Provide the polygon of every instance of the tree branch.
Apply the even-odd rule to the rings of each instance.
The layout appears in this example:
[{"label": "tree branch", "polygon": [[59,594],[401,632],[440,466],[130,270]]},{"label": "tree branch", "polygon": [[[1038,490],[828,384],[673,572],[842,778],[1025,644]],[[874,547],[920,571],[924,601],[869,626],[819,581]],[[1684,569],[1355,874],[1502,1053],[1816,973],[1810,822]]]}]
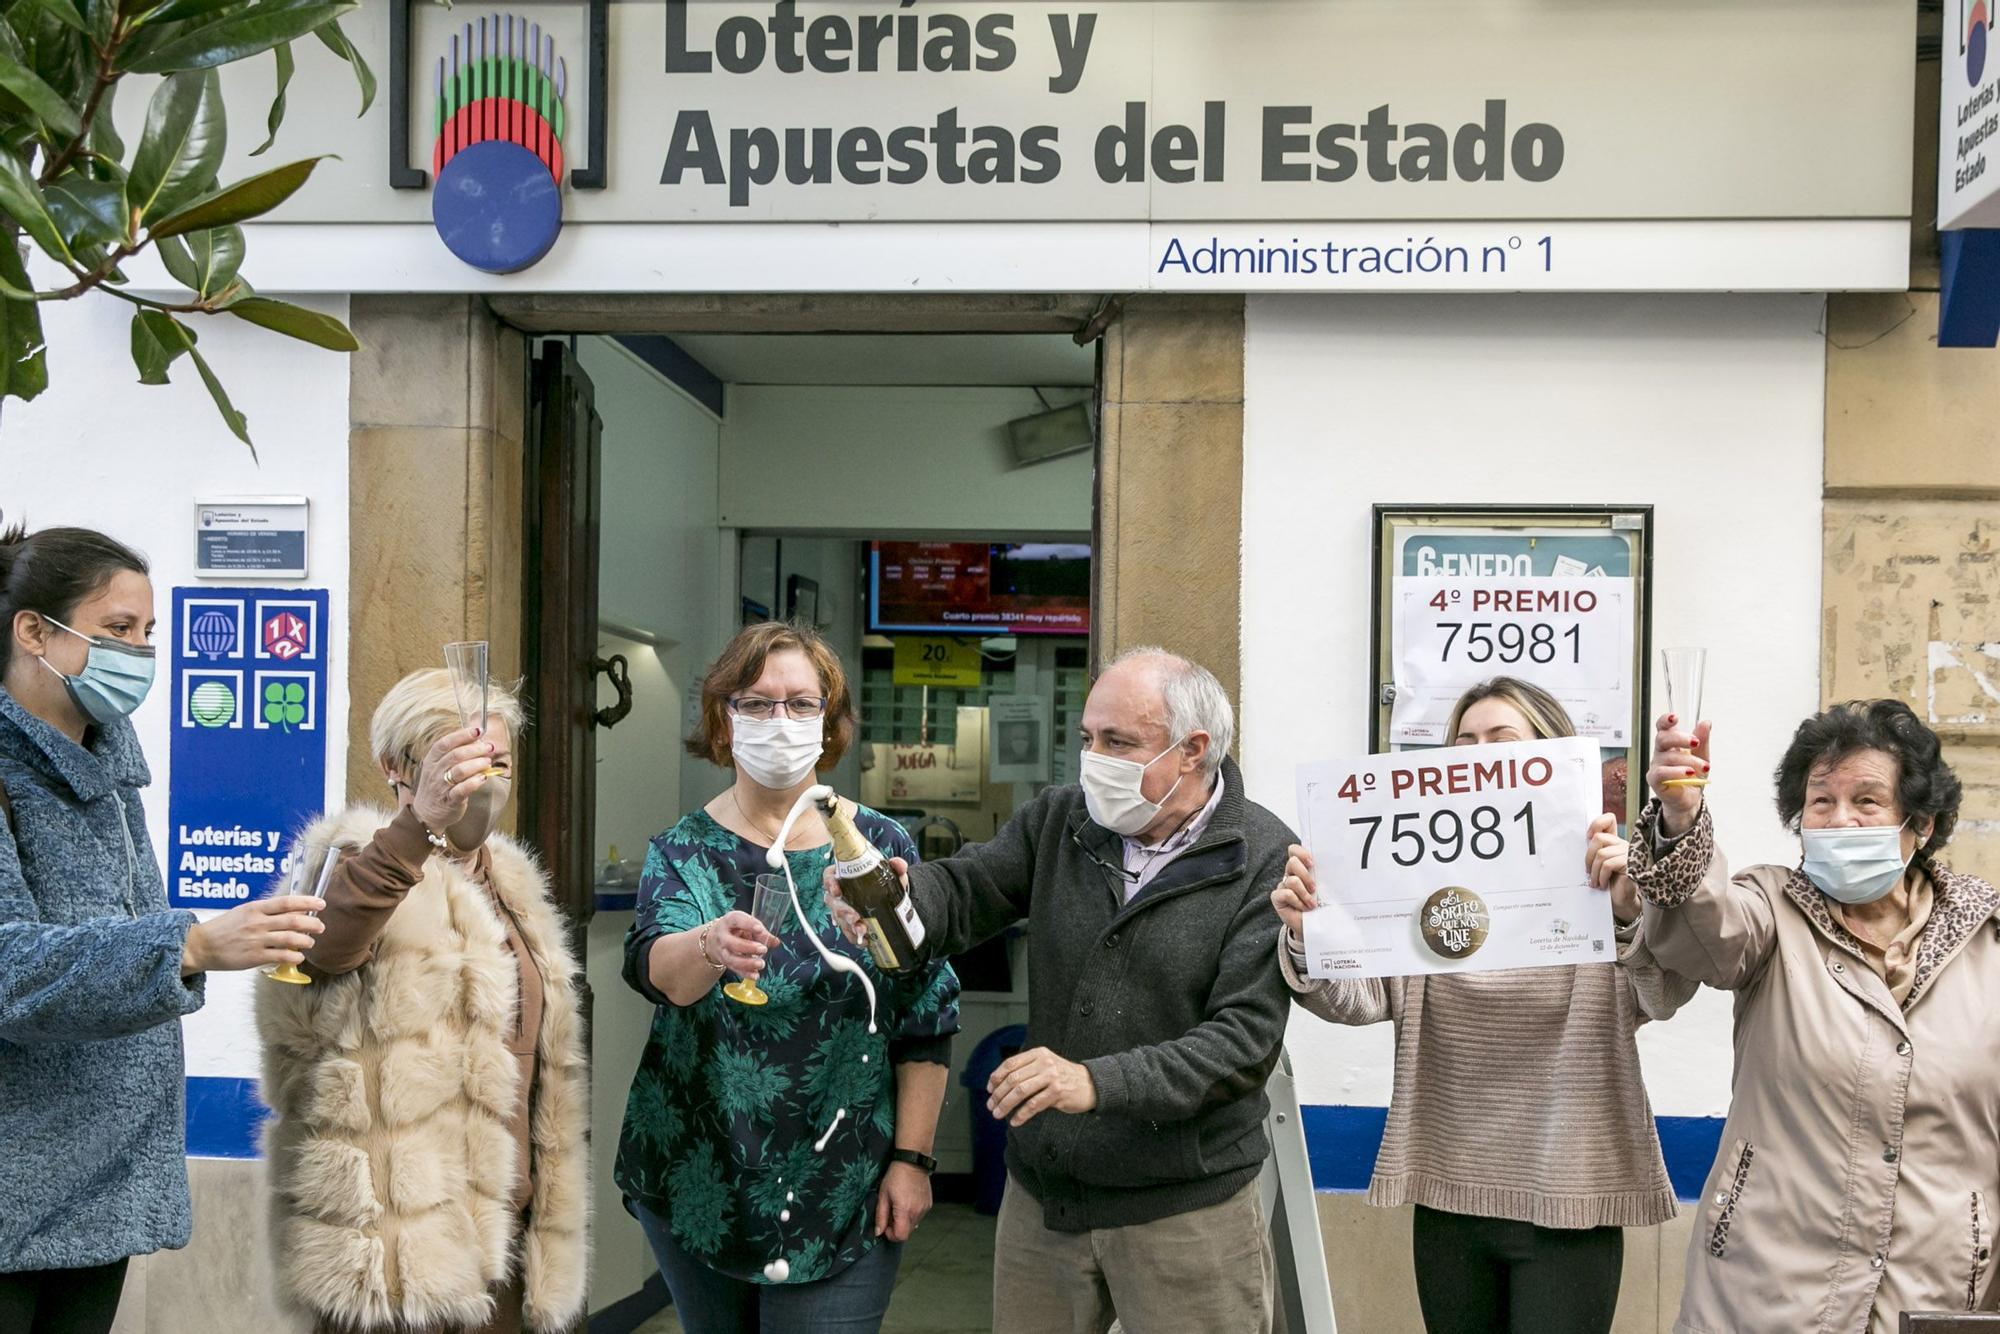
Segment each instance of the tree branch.
[{"label": "tree branch", "polygon": [[99,52],[100,63],[94,84],[80,115],[80,129],[75,139],[48,162],[38,179],[38,184],[45,188],[72,163],[88,140],[104,94],[118,79],[115,63],[117,54],[127,32],[122,17],[117,23],[110,40]]}]

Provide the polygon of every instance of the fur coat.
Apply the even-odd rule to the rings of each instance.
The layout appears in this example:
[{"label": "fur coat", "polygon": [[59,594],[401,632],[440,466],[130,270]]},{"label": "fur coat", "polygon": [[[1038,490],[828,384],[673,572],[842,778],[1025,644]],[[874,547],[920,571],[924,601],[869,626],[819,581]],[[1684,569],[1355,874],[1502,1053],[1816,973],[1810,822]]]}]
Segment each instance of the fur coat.
[{"label": "fur coat", "polygon": [[[488,891],[452,861],[434,856],[379,938],[373,959],[351,973],[303,986],[259,986],[257,1018],[263,1049],[263,1095],[275,1113],[264,1129],[274,1214],[270,1231],[280,1298],[326,1322],[360,1329],[481,1327],[493,1314],[492,1288],[521,1266],[527,1328],[544,1334],[567,1327],[582,1311],[587,1286],[588,1093],[575,965],[540,867],[519,845],[497,833],[489,839],[492,890],[509,908],[546,984],[531,1124],[535,1181],[525,1238],[511,1203],[523,1164],[506,1123],[518,1092],[519,1062],[506,1045],[519,991],[519,973]],[[301,836],[303,845],[361,848],[391,817],[381,810],[361,806],[322,820]]]}]

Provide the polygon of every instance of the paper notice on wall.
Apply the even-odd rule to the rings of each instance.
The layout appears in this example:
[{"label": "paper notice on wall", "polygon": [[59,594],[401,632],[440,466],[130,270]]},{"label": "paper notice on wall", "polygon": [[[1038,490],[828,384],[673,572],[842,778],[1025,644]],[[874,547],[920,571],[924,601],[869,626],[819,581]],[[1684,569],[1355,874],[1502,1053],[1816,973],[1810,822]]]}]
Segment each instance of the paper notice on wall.
[{"label": "paper notice on wall", "polygon": [[1634,695],[1634,581],[1600,576],[1499,576],[1399,576],[1392,582],[1392,666],[1394,688],[1390,742],[1402,745],[1447,744],[1446,727],[1454,704],[1469,687],[1497,676],[1517,676],[1551,693],[1570,714],[1578,734],[1615,747],[1629,747]]},{"label": "paper notice on wall", "polygon": [[988,700],[990,738],[988,748],[989,763],[988,781],[995,783],[1046,782],[1050,773],[1050,701],[1044,696],[1032,695],[994,696]]}]

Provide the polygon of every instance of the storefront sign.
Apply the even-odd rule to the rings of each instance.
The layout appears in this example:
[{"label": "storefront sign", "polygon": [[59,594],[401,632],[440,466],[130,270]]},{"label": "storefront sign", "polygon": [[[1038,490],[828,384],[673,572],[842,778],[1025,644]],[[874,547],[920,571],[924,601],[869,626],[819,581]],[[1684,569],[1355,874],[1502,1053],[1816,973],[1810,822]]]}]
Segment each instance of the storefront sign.
[{"label": "storefront sign", "polygon": [[[454,40],[480,60],[478,23],[493,24],[484,59],[506,72],[508,18],[542,34],[525,63],[537,89],[583,52],[605,51],[608,78],[570,81],[571,119],[581,124],[602,95],[606,170],[572,195],[578,221],[1482,218],[1761,218],[1907,216],[1910,12],[1866,0],[1821,0],[1808,17],[1812,59],[1800,59],[1800,14],[1764,6],[1697,9],[1624,0],[1587,6],[1500,7],[1478,0],[1371,6],[1274,0],[1140,0],[1104,6],[1031,0],[866,7],[839,2],[636,0],[619,4],[383,4],[351,18],[357,43],[386,59],[397,19],[409,23],[408,53],[389,81],[415,137],[467,104],[451,73]],[[377,124],[354,171],[324,172],[283,218],[376,217],[421,207],[420,173],[400,175],[408,204],[389,190],[393,146]],[[330,79],[312,128],[355,141],[350,92]],[[1718,48],[1758,77],[1714,78]],[[1813,134],[1768,133],[1808,113]],[[268,100],[268,76],[246,70],[243,81]],[[1617,69],[1616,91],[1585,71]],[[403,144],[405,162],[430,146]]]},{"label": "storefront sign", "polygon": [[982,661],[977,641],[938,637],[900,636],[895,641],[892,681],[897,686],[977,689],[981,682]]},{"label": "storefront sign", "polygon": [[[969,290],[1847,290],[1906,282],[1913,11],[1872,0],[1822,0],[1809,9],[1640,3],[1513,7],[1472,0],[1364,7],[1324,0],[1143,0],[1092,6],[1034,0],[858,6],[833,0],[647,0],[444,5],[394,0],[346,16],[354,44],[388,76],[376,110],[356,119],[351,85],[333,59],[301,58],[283,134],[331,154],[302,191],[253,229],[261,284],[293,291],[867,291],[939,286]],[[260,122],[271,97],[268,71],[246,61],[222,73],[232,115]],[[1756,77],[1715,78],[1716,51]],[[129,139],[144,109],[120,106]]]},{"label": "storefront sign", "polygon": [[258,497],[198,501],[195,510],[196,576],[207,578],[241,578],[250,573],[279,578],[304,578],[307,572],[308,502],[305,497]]},{"label": "storefront sign", "polygon": [[325,807],[328,596],[325,590],[260,588],[176,588],[173,592],[171,686],[175,716],[171,734],[167,884],[169,903],[179,908],[225,908],[264,895],[287,868],[288,842]]},{"label": "storefront sign", "polygon": [[1991,0],[1946,0],[1941,66],[1938,221],[1939,229],[2000,227],[2000,163],[1992,160],[2000,151],[2000,53],[1991,49],[1996,10]]},{"label": "storefront sign", "polygon": [[1589,887],[1586,870],[1587,825],[1599,809],[1597,744],[1581,737],[1305,764],[1298,769],[1298,813],[1302,834],[1313,855],[1321,907],[1304,918],[1308,974],[1323,978],[1362,978],[1615,962],[1609,895]]}]

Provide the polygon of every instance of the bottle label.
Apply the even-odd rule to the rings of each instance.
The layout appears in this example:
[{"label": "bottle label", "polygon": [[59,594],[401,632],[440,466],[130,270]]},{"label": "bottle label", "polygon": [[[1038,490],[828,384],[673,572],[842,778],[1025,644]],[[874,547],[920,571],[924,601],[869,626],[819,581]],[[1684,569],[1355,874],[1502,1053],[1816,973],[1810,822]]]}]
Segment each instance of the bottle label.
[{"label": "bottle label", "polygon": [[834,868],[836,877],[840,879],[856,878],[867,874],[882,864],[884,860],[881,854],[871,845],[864,844],[861,854],[850,860],[836,858]]},{"label": "bottle label", "polygon": [[867,949],[880,969],[890,972],[900,971],[902,966],[879,923],[872,915],[863,919],[867,926]]},{"label": "bottle label", "polygon": [[902,922],[913,946],[919,948],[923,945],[926,935],[924,926],[914,907],[911,897],[906,893],[896,906],[895,911]]}]

